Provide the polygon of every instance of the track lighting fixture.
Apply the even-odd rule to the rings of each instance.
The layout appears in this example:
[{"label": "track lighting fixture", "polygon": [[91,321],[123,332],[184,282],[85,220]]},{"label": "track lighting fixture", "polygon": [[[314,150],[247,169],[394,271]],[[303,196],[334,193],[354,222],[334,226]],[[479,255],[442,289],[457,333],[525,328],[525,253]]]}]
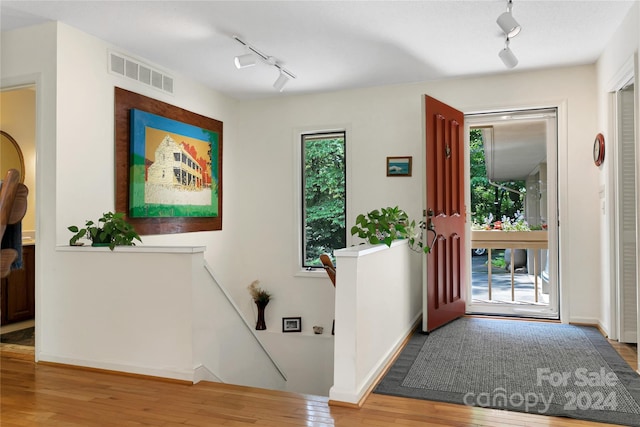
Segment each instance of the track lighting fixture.
[{"label": "track lighting fixture", "polygon": [[497,19],[497,23],[507,37],[512,38],[518,35],[521,30],[520,24],[513,18],[512,13],[512,0],[507,0],[507,11],[501,14]]},{"label": "track lighting fixture", "polygon": [[249,53],[235,57],[235,64],[237,68],[244,68],[250,66],[255,65],[257,57],[259,58],[267,65],[273,66],[279,70],[279,75],[276,81],[274,82],[273,87],[280,92],[281,92],[288,81],[297,77],[294,74],[281,66],[276,58],[271,56],[266,55],[241,39],[237,35],[232,37],[238,42],[246,47]]},{"label": "track lighting fixture", "polygon": [[501,14],[497,19],[497,23],[504,33],[506,37],[504,48],[499,53],[499,57],[507,68],[513,68],[518,64],[518,60],[509,47],[510,39],[519,34],[521,30],[521,25],[512,17],[512,7],[513,5],[512,0],[507,0],[507,11]]},{"label": "track lighting fixture", "polygon": [[509,47],[510,40],[507,36],[505,43],[505,47],[499,52],[499,56],[502,61],[507,68],[514,68],[518,64],[518,60],[514,54]]}]

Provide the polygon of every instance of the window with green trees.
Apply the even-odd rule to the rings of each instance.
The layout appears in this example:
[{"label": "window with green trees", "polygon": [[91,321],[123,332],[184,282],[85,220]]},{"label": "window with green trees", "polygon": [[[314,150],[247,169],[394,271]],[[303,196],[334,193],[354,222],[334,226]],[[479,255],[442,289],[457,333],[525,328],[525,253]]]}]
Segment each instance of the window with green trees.
[{"label": "window with green trees", "polygon": [[346,247],[346,178],[345,149],[346,137],[345,132],[324,133],[302,134],[302,142],[302,216],[302,267],[307,268],[322,267],[319,256],[325,252],[333,256],[333,250]]}]

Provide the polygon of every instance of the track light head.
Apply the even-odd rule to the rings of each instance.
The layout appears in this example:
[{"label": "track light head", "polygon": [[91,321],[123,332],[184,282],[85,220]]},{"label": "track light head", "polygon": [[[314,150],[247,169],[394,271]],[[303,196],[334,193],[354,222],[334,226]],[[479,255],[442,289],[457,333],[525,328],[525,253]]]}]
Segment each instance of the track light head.
[{"label": "track light head", "polygon": [[247,53],[247,54],[236,56],[234,61],[236,68],[240,69],[256,65],[256,59],[257,59],[255,55],[251,53]]},{"label": "track light head", "polygon": [[521,30],[521,25],[514,19],[510,11],[508,11],[501,14],[497,19],[497,23],[507,37],[511,38],[517,36]]},{"label": "track light head", "polygon": [[507,68],[513,68],[518,64],[518,60],[514,54],[511,50],[508,45],[508,40],[504,48],[499,52],[499,56],[502,61]]},{"label": "track light head", "polygon": [[273,87],[279,92],[282,92],[285,86],[289,79],[289,78],[286,74],[281,71],[277,79],[274,83]]},{"label": "track light head", "polygon": [[512,0],[507,0],[507,10],[498,17],[496,21],[499,26],[504,33],[508,38],[512,38],[519,34],[521,30],[521,26],[515,19],[512,14],[512,7],[513,5]]}]

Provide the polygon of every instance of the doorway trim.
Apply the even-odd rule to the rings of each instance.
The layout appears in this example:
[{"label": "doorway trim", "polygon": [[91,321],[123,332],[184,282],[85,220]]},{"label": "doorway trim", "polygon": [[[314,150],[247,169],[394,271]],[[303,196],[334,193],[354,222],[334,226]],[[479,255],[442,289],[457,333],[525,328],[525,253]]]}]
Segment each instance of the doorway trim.
[{"label": "doorway trim", "polygon": [[35,327],[34,361],[39,362],[38,351],[42,337],[42,327],[38,328],[39,309],[41,309],[40,298],[40,289],[42,289],[43,276],[41,272],[42,258],[42,245],[40,220],[40,207],[43,206],[43,192],[42,190],[45,186],[43,181],[42,164],[41,159],[46,158],[42,141],[43,135],[43,119],[42,115],[43,107],[43,93],[42,72],[34,73],[11,77],[4,78],[0,78],[0,91],[18,89],[24,87],[33,87],[35,91],[35,155],[36,159],[35,174],[36,189],[35,198],[35,267]]},{"label": "doorway trim", "polygon": [[[556,212],[557,224],[549,224],[549,241],[557,242],[557,260],[555,276],[557,280],[558,292],[558,318],[563,323],[568,323],[569,315],[569,303],[565,296],[569,294],[566,287],[570,280],[568,269],[561,267],[567,263],[567,255],[570,250],[570,239],[568,235],[568,228],[561,226],[568,215],[569,208],[567,194],[568,190],[568,122],[567,99],[529,104],[480,108],[465,111],[465,181],[469,182],[470,155],[469,150],[469,125],[467,117],[474,115],[506,112],[547,109],[556,109],[557,139],[557,146],[555,152],[556,193],[555,198],[548,200],[549,205],[548,210]],[[466,188],[465,193],[466,215],[471,218],[470,190]],[[467,256],[465,260],[467,271],[471,271],[471,257]],[[470,233],[467,233],[467,247],[470,247]],[[470,220],[467,220],[468,225],[470,228]]]},{"label": "doorway trim", "polygon": [[[605,167],[608,172],[604,182],[609,191],[605,191],[604,199],[605,207],[604,217],[609,270],[608,274],[610,286],[609,293],[609,304],[610,310],[608,322],[608,331],[609,338],[619,340],[621,336],[621,316],[618,268],[618,257],[617,252],[619,244],[617,237],[618,210],[617,206],[618,200],[617,164],[619,157],[619,131],[618,114],[619,110],[617,92],[633,81],[636,93],[634,101],[635,115],[639,111],[637,91],[639,86],[639,78],[635,68],[639,57],[636,51],[621,67],[609,83],[607,88],[608,94],[609,115],[608,120],[609,133],[613,143],[609,144],[611,156],[605,159]],[[638,196],[640,189],[640,172],[638,165],[640,154],[636,144],[636,199],[640,200]],[[637,305],[638,318],[637,322],[638,342],[640,341],[640,306]],[[636,143],[639,135],[640,121],[636,120],[635,127]],[[640,240],[640,227],[636,227],[636,243]],[[636,282],[640,284],[640,269],[636,270]],[[636,254],[640,257],[640,248],[636,245]],[[640,213],[637,213],[636,224],[640,219]]]}]

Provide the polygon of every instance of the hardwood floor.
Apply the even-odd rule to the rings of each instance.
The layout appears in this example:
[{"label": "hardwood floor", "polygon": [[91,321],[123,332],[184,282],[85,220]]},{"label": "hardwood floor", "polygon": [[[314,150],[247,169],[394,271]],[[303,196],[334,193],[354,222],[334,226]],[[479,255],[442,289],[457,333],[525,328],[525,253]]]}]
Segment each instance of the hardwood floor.
[{"label": "hardwood floor", "polygon": [[[528,426],[533,427],[606,426],[603,424],[536,415],[371,394],[361,409],[328,406],[328,398],[230,385],[203,382],[193,385],[58,366],[33,363],[33,350],[8,346],[0,346],[0,423],[1,427],[38,426],[264,426],[420,426]],[[637,368],[637,352],[635,347],[611,342],[632,367]]]},{"label": "hardwood floor", "polygon": [[629,365],[633,370],[638,371],[638,363],[637,346],[629,344],[622,343],[612,340],[607,340],[618,353]]}]

